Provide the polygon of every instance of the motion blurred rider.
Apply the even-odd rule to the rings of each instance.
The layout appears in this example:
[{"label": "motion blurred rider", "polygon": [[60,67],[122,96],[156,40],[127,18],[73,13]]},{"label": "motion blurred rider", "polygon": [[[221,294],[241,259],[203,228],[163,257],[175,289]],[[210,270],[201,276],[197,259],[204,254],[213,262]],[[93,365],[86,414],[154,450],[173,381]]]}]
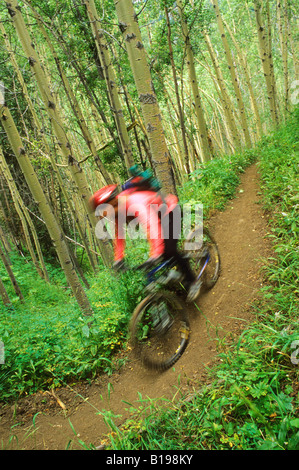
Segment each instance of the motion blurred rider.
[{"label": "motion blurred rider", "polygon": [[133,177],[125,183],[120,192],[116,184],[105,186],[94,193],[90,200],[91,209],[95,210],[98,206],[102,206],[102,216],[115,220],[114,260],[113,268],[119,271],[125,270],[125,240],[123,222],[128,223],[133,219],[137,220],[146,232],[150,248],[149,257],[144,265],[149,268],[154,266],[163,260],[174,258],[176,264],[183,275],[185,284],[188,290],[187,300],[190,302],[196,299],[200,290],[200,285],[196,280],[188,261],[177,249],[177,244],[181,231],[181,223],[175,223],[181,220],[181,209],[178,203],[178,198],[174,195],[170,194],[162,198],[159,191],[160,187],[156,179],[152,177],[150,172],[140,172],[135,166],[131,170]]}]

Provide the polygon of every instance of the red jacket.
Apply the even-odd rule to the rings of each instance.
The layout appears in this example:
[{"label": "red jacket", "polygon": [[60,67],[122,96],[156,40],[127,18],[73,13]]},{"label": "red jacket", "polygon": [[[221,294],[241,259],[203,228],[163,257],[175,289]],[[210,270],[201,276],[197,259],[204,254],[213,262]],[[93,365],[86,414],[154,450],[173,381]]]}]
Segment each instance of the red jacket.
[{"label": "red jacket", "polygon": [[175,208],[178,203],[178,198],[173,195],[167,195],[163,201],[158,192],[148,191],[137,191],[129,189],[122,192],[117,196],[118,202],[118,214],[116,218],[116,228],[114,248],[114,260],[118,261],[124,258],[126,239],[126,234],[124,228],[124,224],[134,219],[140,224],[146,233],[150,248],[149,257],[156,258],[162,255],[164,251],[164,241],[161,224],[161,216],[165,216]]}]

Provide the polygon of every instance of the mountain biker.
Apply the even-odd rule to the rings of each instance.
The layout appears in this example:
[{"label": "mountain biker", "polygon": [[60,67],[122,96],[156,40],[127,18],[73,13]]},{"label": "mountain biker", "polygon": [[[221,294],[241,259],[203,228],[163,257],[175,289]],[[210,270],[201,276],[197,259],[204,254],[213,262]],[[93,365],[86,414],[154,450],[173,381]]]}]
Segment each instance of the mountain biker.
[{"label": "mountain biker", "polygon": [[134,175],[119,189],[118,185],[114,184],[106,186],[94,193],[90,200],[90,205],[94,211],[99,208],[97,212],[101,212],[101,216],[115,221],[114,258],[113,268],[118,271],[125,271],[125,239],[124,226],[133,220],[141,225],[146,232],[150,250],[149,257],[144,266],[150,268],[162,261],[172,258],[184,277],[184,281],[188,290],[187,300],[191,302],[197,298],[200,288],[190,267],[189,262],[177,249],[177,244],[181,231],[181,217],[178,199],[175,195],[170,194],[162,198],[156,180],[148,173],[137,172],[134,166],[131,171]]}]

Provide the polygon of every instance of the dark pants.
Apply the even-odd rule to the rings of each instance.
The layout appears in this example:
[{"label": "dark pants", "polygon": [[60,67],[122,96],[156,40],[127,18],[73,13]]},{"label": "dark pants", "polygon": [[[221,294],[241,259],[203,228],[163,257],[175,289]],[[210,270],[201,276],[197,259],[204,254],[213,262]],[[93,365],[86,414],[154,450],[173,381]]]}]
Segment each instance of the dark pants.
[{"label": "dark pants", "polygon": [[163,256],[165,260],[167,259],[174,258],[175,263],[181,272],[185,277],[186,282],[189,284],[196,280],[189,263],[189,260],[185,258],[178,250],[177,245],[179,239],[181,235],[181,210],[179,205],[166,216],[162,217],[162,229],[165,236],[164,241],[165,246]]}]

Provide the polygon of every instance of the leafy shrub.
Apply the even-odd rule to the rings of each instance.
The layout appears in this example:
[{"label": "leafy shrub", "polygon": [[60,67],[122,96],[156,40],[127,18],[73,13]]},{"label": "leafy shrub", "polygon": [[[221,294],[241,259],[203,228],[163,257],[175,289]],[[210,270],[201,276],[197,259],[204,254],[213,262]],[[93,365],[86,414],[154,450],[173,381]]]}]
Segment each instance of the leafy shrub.
[{"label": "leafy shrub", "polygon": [[190,176],[188,180],[179,191],[179,195],[181,204],[187,203],[192,205],[200,203],[204,205],[204,216],[208,218],[210,210],[217,209],[223,209],[227,201],[235,195],[236,188],[240,182],[240,173],[243,173],[246,167],[255,161],[256,157],[254,151],[248,150],[241,154],[237,154],[230,156],[226,156],[222,158],[216,158],[204,164],[201,164]]}]

